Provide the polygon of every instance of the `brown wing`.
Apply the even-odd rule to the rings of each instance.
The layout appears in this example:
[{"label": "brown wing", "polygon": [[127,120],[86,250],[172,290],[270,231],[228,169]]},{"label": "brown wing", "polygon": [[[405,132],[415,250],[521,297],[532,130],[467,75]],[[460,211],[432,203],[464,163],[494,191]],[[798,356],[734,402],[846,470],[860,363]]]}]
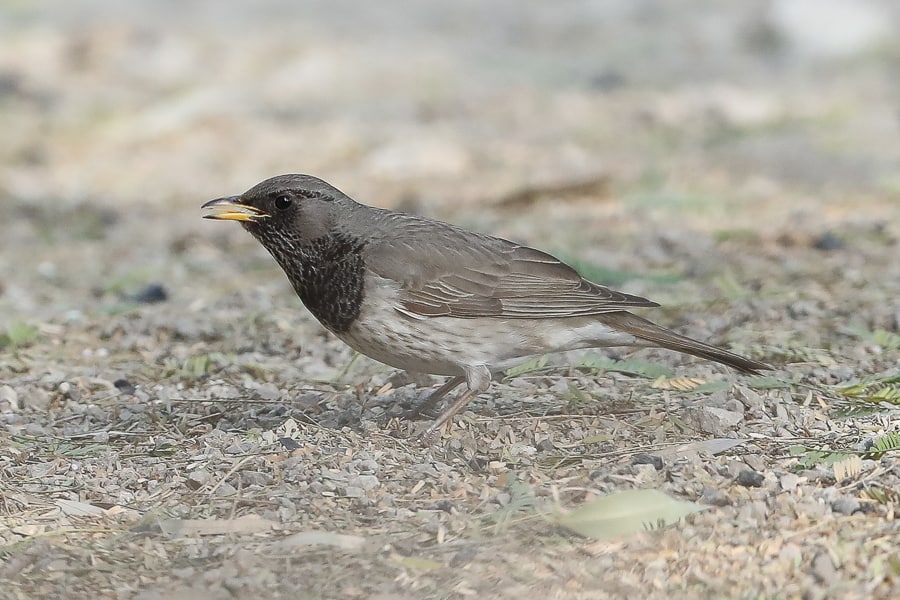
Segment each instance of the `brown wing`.
[{"label": "brown wing", "polygon": [[389,212],[385,217],[391,223],[383,230],[386,235],[374,236],[376,241],[366,248],[366,265],[376,274],[397,281],[401,287],[398,310],[418,316],[533,318],[569,317],[591,315],[659,305],[644,298],[615,291],[584,279],[572,268],[547,253],[498,238],[469,232],[447,224]]}]

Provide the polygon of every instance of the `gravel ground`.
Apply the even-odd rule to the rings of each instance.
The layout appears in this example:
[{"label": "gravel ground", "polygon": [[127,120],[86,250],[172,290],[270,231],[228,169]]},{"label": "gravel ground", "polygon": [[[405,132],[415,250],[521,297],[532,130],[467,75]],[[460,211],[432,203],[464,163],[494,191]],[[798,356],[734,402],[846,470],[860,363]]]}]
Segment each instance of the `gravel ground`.
[{"label": "gravel ground", "polygon": [[[895,512],[900,496],[900,112],[898,10],[891,2],[831,0],[781,0],[768,3],[665,1],[574,3],[311,3],[302,8],[285,0],[246,5],[95,0],[81,3],[0,3],[0,197],[6,222],[0,250],[0,598],[436,598],[544,596],[548,598],[887,598],[900,596],[900,528]],[[200,220],[199,204],[284,172],[316,173],[363,202],[415,211],[536,245],[570,259],[591,278],[663,303],[648,318],[776,365],[772,377],[742,378],[716,365],[662,351],[586,352],[527,365],[480,396],[434,447],[422,448],[413,437],[429,423],[400,415],[441,379],[397,373],[353,352],[322,330],[303,308],[266,252],[237,226]],[[598,541],[560,528],[555,515],[611,493],[648,488],[706,507],[671,527]]]}]

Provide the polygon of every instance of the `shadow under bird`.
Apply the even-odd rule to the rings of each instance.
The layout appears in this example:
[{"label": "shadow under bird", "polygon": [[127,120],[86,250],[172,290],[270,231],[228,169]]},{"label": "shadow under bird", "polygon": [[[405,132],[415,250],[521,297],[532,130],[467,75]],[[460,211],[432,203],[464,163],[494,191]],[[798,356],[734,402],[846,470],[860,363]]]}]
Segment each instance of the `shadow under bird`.
[{"label": "shadow under bird", "polygon": [[361,205],[328,183],[309,175],[291,174],[269,178],[240,195],[205,202],[205,218],[238,221],[268,250],[286,274],[299,298],[324,327],[357,351],[386,364],[407,371],[452,377],[422,404],[432,405],[465,381],[468,389],[446,408],[423,435],[429,441],[474,397],[488,389],[493,376],[533,356],[578,349],[600,347],[662,347],[722,363],[748,374],[772,368],[768,365],[678,334],[627,311],[660,305],[644,298],[619,292],[584,279],[572,268],[546,252],[428,218]]}]

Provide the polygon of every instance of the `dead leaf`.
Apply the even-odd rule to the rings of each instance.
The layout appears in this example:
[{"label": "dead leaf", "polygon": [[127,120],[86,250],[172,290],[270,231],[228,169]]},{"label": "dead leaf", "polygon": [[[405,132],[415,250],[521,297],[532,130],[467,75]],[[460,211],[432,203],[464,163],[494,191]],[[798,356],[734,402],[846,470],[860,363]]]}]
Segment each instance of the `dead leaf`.
[{"label": "dead leaf", "polygon": [[711,439],[694,442],[689,443],[666,449],[656,453],[657,456],[664,457],[689,457],[698,455],[704,453],[714,455],[718,454],[745,443],[748,440],[732,438],[713,438]]},{"label": "dead leaf", "polygon": [[850,455],[845,458],[834,463],[832,467],[834,474],[835,480],[839,482],[849,478],[856,478],[862,471],[863,466],[861,457],[857,455]]},{"label": "dead leaf", "polygon": [[66,516],[93,516],[106,514],[107,511],[94,505],[72,500],[62,499],[56,499],[55,504]]},{"label": "dead leaf", "polygon": [[234,519],[165,519],[159,521],[159,526],[163,533],[175,537],[187,537],[209,535],[242,534],[256,533],[269,531],[274,523],[255,515],[247,515]]},{"label": "dead leaf", "polygon": [[280,541],[277,545],[284,548],[295,548],[307,546],[329,546],[350,551],[358,551],[363,549],[366,540],[364,537],[324,531],[308,531],[293,534]]},{"label": "dead leaf", "polygon": [[624,491],[608,495],[591,501],[567,513],[557,516],[557,523],[577,534],[596,539],[605,539],[657,528],[672,524],[688,514],[707,509],[699,504],[677,500],[658,490],[650,489]]},{"label": "dead leaf", "polygon": [[684,391],[688,391],[707,383],[704,379],[685,377],[670,377],[660,376],[655,380],[651,386],[654,389]]}]

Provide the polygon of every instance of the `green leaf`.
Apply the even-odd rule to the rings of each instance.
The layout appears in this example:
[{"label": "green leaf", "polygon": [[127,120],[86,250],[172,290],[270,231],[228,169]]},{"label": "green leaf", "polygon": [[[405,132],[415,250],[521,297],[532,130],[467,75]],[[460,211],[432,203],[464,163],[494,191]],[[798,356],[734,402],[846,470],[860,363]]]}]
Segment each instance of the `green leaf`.
[{"label": "green leaf", "polygon": [[724,381],[713,381],[701,384],[690,390],[689,393],[711,393],[719,391],[725,391],[731,388],[732,384],[731,382],[722,380]]},{"label": "green leaf", "polygon": [[37,338],[38,328],[35,326],[20,322],[11,324],[7,329],[5,333],[0,334],[0,347],[10,347],[14,349],[31,343]]},{"label": "green leaf", "polygon": [[517,377],[529,373],[543,370],[548,361],[548,357],[545,355],[533,359],[521,364],[506,370],[505,375],[506,379]]},{"label": "green leaf", "polygon": [[442,568],[443,564],[436,561],[414,557],[400,557],[396,559],[398,563],[407,568],[417,571],[431,571]]},{"label": "green leaf", "polygon": [[752,293],[730,272],[725,272],[714,278],[714,282],[719,288],[723,297],[730,299],[737,299],[749,296]]},{"label": "green leaf", "polygon": [[[612,435],[608,434],[597,434],[599,435],[588,436],[581,440],[577,445],[582,446],[599,443],[605,443],[611,441],[616,438]],[[573,444],[574,447],[577,444]]]},{"label": "green leaf", "polygon": [[864,455],[866,458],[879,459],[887,452],[896,451],[900,450],[900,433],[896,432],[888,432],[883,435],[875,439],[871,450]]},{"label": "green leaf", "polygon": [[798,466],[801,468],[811,468],[817,465],[830,466],[837,462],[845,460],[849,457],[855,454],[851,452],[811,449],[802,445],[796,445],[789,448],[789,454],[798,458]]},{"label": "green leaf", "polygon": [[900,405],[900,374],[881,378],[873,377],[864,378],[857,382],[838,387],[837,392],[846,397],[864,402],[879,403],[887,403]]},{"label": "green leaf", "polygon": [[159,457],[168,457],[172,456],[178,452],[178,448],[176,445],[169,443],[161,443],[156,446],[147,453],[148,456]]},{"label": "green leaf", "polygon": [[755,376],[747,379],[747,385],[753,389],[759,390],[776,389],[783,389],[791,387],[791,383],[779,378],[771,376]]},{"label": "green leaf", "polygon": [[850,327],[849,331],[860,339],[882,347],[883,349],[890,350],[900,349],[900,335],[894,333],[881,328],[871,331],[861,325],[854,327]]},{"label": "green leaf", "polygon": [[556,256],[577,270],[581,276],[591,281],[612,287],[619,286],[626,282],[634,280],[644,280],[662,285],[676,283],[684,278],[680,273],[667,271],[649,272],[635,272],[613,269],[591,262],[579,259],[564,252],[555,252]]},{"label": "green leaf", "polygon": [[661,376],[668,377],[672,377],[674,372],[658,364],[637,359],[621,360],[616,360],[592,354],[584,357],[577,367],[605,371],[613,371],[636,375],[652,379],[655,379]]},{"label": "green leaf", "polygon": [[492,515],[491,518],[499,528],[503,528],[515,515],[533,510],[535,502],[535,497],[533,489],[528,485],[520,480],[514,472],[509,472],[507,476],[507,483],[506,488],[510,496],[509,502]]},{"label": "green leaf", "polygon": [[606,539],[663,527],[676,522],[686,515],[707,509],[695,503],[677,500],[658,490],[650,489],[624,491],[608,495],[591,501],[567,513],[556,516],[556,523],[579,535],[596,539]]}]

